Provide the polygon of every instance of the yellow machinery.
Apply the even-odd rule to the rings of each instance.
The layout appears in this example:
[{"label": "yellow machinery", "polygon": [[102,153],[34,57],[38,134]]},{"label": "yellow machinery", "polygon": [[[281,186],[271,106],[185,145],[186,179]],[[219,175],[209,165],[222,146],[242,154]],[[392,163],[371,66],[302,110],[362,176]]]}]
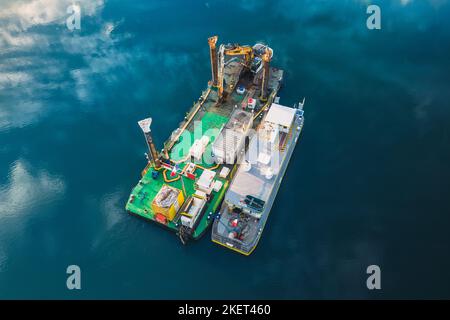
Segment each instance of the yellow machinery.
[{"label": "yellow machinery", "polygon": [[176,188],[167,185],[163,185],[158,193],[155,197],[151,205],[153,212],[157,215],[163,215],[167,220],[172,221],[180,208],[184,202],[184,196],[182,191]]},{"label": "yellow machinery", "polygon": [[246,68],[250,68],[252,60],[253,60],[254,56],[252,47],[248,46],[244,46],[236,45],[230,47],[221,45],[219,51],[220,67],[219,72],[218,89],[218,93],[219,99],[223,99],[223,95],[224,87],[223,89],[224,77],[224,62],[225,56],[244,56],[245,60],[244,64]]},{"label": "yellow machinery", "polygon": [[223,96],[223,92],[224,90],[223,86],[224,80],[224,73],[225,61],[224,46],[222,45],[220,45],[219,52],[219,58],[218,77],[217,85],[218,91],[218,95],[219,101],[222,100]]},{"label": "yellow machinery", "polygon": [[243,46],[237,45],[230,48],[225,47],[224,52],[225,55],[231,56],[235,56],[244,55],[245,57],[245,65],[246,67],[250,67],[252,60],[254,56],[252,47],[248,46]]},{"label": "yellow machinery", "polygon": [[[244,65],[246,68],[250,68],[255,55],[255,50],[250,46],[242,46],[237,44],[233,45],[219,45],[218,55],[216,51],[216,44],[219,37],[216,36],[208,38],[210,53],[212,73],[212,86],[218,87],[218,96],[220,101],[223,97],[224,87],[223,89],[224,79],[225,56],[244,56]],[[263,54],[257,53],[261,58],[263,65],[263,69],[260,99],[262,101],[267,101],[268,84],[270,77],[270,63],[273,53],[272,49],[266,46]]]},{"label": "yellow machinery", "polygon": [[249,46],[245,46],[235,45],[228,46],[220,45],[219,50],[219,54],[217,58],[216,45],[218,38],[217,36],[213,36],[208,38],[208,42],[210,49],[210,55],[212,74],[212,80],[211,84],[218,88],[219,101],[223,96],[224,87],[223,89],[224,76],[225,56],[244,56],[244,65],[248,68],[250,68],[254,55],[253,48]]},{"label": "yellow machinery", "polygon": [[217,61],[216,44],[218,39],[217,35],[212,37],[208,38],[208,41],[210,49],[211,71],[212,69],[212,86],[217,86],[218,84],[218,70]]}]

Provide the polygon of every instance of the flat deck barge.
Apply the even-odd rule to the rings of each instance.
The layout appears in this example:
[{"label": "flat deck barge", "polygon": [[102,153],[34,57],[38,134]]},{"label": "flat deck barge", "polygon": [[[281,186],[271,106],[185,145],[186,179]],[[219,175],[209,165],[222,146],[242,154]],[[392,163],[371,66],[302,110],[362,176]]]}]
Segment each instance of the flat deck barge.
[{"label": "flat deck barge", "polygon": [[[147,156],[148,161],[139,181],[132,191],[126,205],[126,210],[130,213],[154,222],[177,233],[181,241],[185,243],[190,239],[197,239],[202,236],[214,220],[237,169],[236,158],[243,154],[247,143],[245,137],[249,129],[256,130],[279,91],[283,78],[283,70],[269,66],[274,51],[263,43],[252,46],[242,46],[238,44],[221,45],[216,49],[217,36],[209,39],[212,74],[212,79],[176,129],[164,143],[163,148],[158,152],[151,135],[151,118],[142,119],[139,124],[144,133],[149,149]],[[243,135],[243,141],[235,144],[225,141],[230,132],[234,133],[233,137]],[[234,158],[230,161],[217,157],[221,151]]]}]

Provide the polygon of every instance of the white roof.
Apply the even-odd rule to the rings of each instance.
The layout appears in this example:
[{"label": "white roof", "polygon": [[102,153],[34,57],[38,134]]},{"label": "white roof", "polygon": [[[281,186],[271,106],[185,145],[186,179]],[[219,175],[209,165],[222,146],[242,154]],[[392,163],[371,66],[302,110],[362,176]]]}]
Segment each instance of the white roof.
[{"label": "white roof", "polygon": [[264,153],[260,153],[258,156],[258,161],[263,164],[265,165],[269,164],[271,157],[269,154]]},{"label": "white roof", "polygon": [[273,102],[266,116],[265,121],[284,126],[285,127],[290,127],[293,121],[295,115],[296,109],[284,106],[274,103]]},{"label": "white roof", "polygon": [[213,180],[215,176],[215,171],[205,169],[202,173],[200,177],[197,182],[197,185],[205,189],[209,189]]}]

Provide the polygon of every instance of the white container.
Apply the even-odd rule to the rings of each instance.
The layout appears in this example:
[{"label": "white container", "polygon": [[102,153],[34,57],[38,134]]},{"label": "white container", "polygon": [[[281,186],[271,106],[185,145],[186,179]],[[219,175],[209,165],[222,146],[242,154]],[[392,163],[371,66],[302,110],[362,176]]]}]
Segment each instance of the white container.
[{"label": "white container", "polygon": [[212,147],[212,151],[214,155],[215,163],[221,163],[234,164],[237,155],[244,145],[245,139],[253,123],[253,118],[251,113],[242,110],[236,109],[216,139]]},{"label": "white container", "polygon": [[202,138],[200,139],[195,140],[194,144],[191,146],[190,150],[190,154],[195,160],[200,161],[201,161],[203,153],[205,152],[206,147],[208,144],[210,140],[211,139],[207,136],[202,136]]},{"label": "white container", "polygon": [[205,169],[202,173],[200,177],[197,181],[196,184],[196,188],[201,191],[205,192],[206,194],[210,194],[212,190],[213,184],[213,180],[215,176],[215,171]]},{"label": "white container", "polygon": [[219,175],[222,178],[226,178],[228,175],[230,171],[231,170],[227,167],[223,167],[220,172]]},{"label": "white container", "polygon": [[213,189],[215,192],[219,192],[221,189],[223,185],[224,184],[220,181],[215,181]]}]

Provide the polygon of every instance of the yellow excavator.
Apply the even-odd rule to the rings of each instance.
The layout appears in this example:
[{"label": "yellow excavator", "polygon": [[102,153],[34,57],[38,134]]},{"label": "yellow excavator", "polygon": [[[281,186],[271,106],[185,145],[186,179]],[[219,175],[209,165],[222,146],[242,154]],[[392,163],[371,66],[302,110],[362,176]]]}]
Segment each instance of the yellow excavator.
[{"label": "yellow excavator", "polygon": [[272,49],[271,49],[266,46],[260,45],[261,48],[254,48],[246,45],[244,46],[237,44],[220,45],[217,55],[216,49],[216,45],[218,38],[216,35],[208,39],[210,49],[210,53],[212,73],[212,86],[217,87],[219,100],[223,98],[224,87],[223,89],[224,79],[225,56],[244,56],[244,61],[243,65],[247,68],[251,68],[253,60],[255,57],[255,53],[262,61],[263,73],[261,93],[260,99],[264,102],[267,98],[267,88],[269,79],[270,63],[273,53]]},{"label": "yellow excavator", "polygon": [[241,55],[245,56],[245,66],[249,68],[254,57],[253,48],[249,46],[231,45],[228,46],[225,46],[224,53],[224,55],[231,56],[241,56]]},{"label": "yellow excavator", "polygon": [[220,45],[218,52],[218,58],[216,52],[216,45],[218,38],[217,36],[213,36],[208,39],[210,49],[210,53],[212,73],[212,85],[218,88],[218,93],[219,99],[222,99],[224,90],[223,86],[224,78],[225,56],[244,56],[244,65],[246,68],[250,68],[254,55],[253,48],[250,46],[243,46],[236,44]]},{"label": "yellow excavator", "polygon": [[223,94],[224,88],[223,89],[224,79],[225,56],[244,56],[244,65],[246,68],[250,68],[254,55],[253,48],[249,46],[241,46],[237,44],[232,45],[221,45],[219,48],[219,56],[218,77],[217,84],[219,100],[223,98]]}]

